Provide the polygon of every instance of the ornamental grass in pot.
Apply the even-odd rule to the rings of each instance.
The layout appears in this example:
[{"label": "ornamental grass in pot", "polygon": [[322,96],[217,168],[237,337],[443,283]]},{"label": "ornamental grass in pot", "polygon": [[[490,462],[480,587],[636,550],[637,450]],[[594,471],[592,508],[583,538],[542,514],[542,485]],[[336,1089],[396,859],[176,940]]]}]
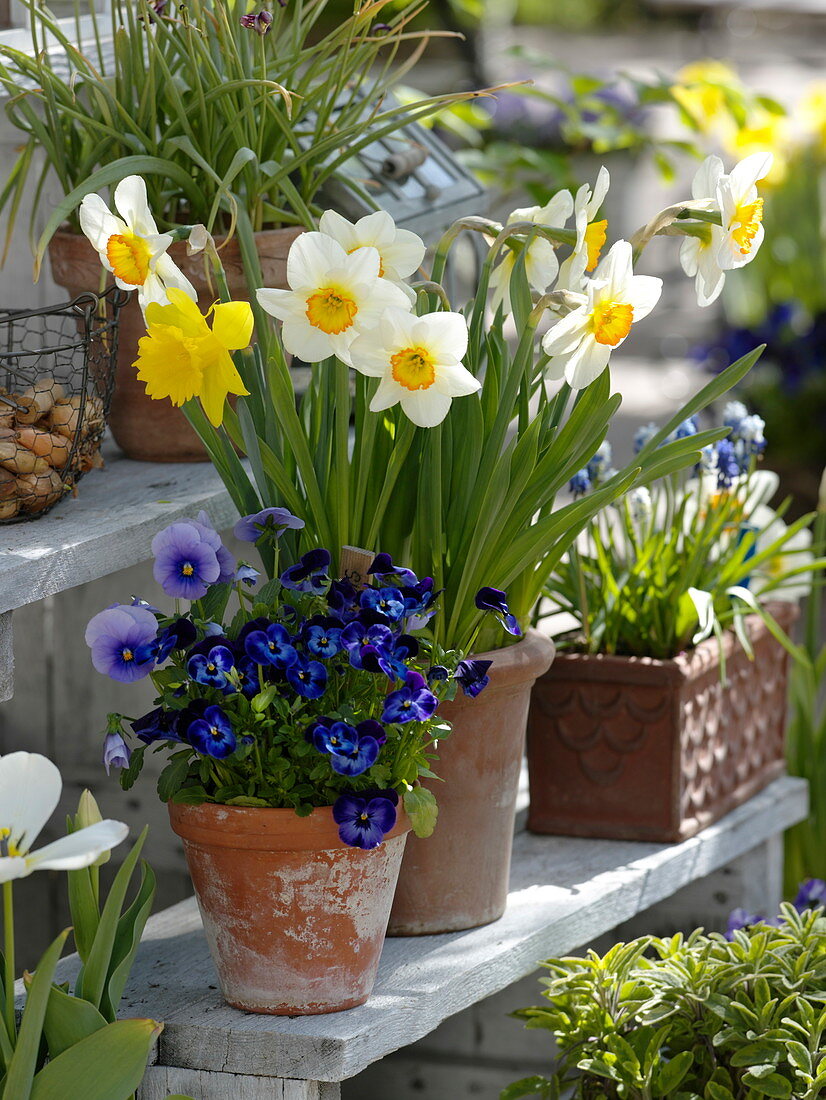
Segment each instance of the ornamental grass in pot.
[{"label": "ornamental grass in pot", "polygon": [[330,553],[317,547],[281,570],[279,540],[303,528],[303,522],[282,509],[268,509],[240,520],[235,535],[257,544],[277,576],[259,586],[260,572],[234,559],[205,517],[173,523],[153,539],[154,574],[176,609],[168,615],[142,601],[110,607],[90,620],[86,637],[96,669],[126,683],[150,677],[158,691],[155,709],[125,726],[122,714],[110,715],[104,750],[106,768],[118,767],[126,790],[137,780],[147,751],[169,754],[157,786],[175,832],[182,838],[208,941],[227,1003],[248,1011],[286,1015],[334,1012],[365,1002],[372,990],[408,831],[427,837],[436,819],[436,800],[420,779],[433,777],[438,744],[451,732],[437,711],[471,680],[465,663],[417,632],[436,614],[438,596],[429,580],[421,581],[382,553],[369,562],[364,584],[329,576]]},{"label": "ornamental grass in pot", "polygon": [[[284,539],[290,563],[318,547],[383,549],[442,592],[442,613],[424,628],[433,646],[478,658],[468,673],[471,691],[490,675],[490,691],[454,715],[454,732],[438,755],[451,777],[440,797],[448,827],[436,826],[428,855],[415,839],[408,844],[392,926],[400,931],[434,932],[485,923],[501,914],[505,902],[524,723],[531,681],[548,668],[554,651],[549,639],[523,634],[549,575],[593,515],[634,486],[698,461],[700,449],[725,434],[715,428],[691,438],[668,438],[681,420],[705,407],[746,373],[759,353],[748,355],[711,382],[622,469],[581,500],[558,500],[559,493],[601,444],[621,398],[610,391],[609,354],[656,305],[661,281],[634,273],[635,258],[656,233],[685,236],[690,242],[730,241],[732,211],[715,199],[687,200],[660,213],[630,242],[617,240],[600,260],[608,229],[598,213],[610,181],[604,170],[595,185],[558,193],[546,206],[516,211],[505,226],[473,216],[457,222],[441,239],[426,278],[413,282],[404,277],[415,242],[380,211],[353,224],[331,211],[293,243],[288,260],[288,290],[261,286],[256,295],[256,342],[249,346],[254,322],[249,306],[231,300],[218,251],[199,230],[221,299],[210,321],[180,287],[167,287],[168,304],[150,303],[136,368],[151,397],[179,404],[207,448],[241,515],[283,506],[307,522]],[[452,250],[466,233],[486,242],[487,248],[472,298],[455,309],[441,282]],[[498,840],[489,849],[470,823],[478,819],[480,773],[492,794],[486,806]],[[292,353],[311,365],[310,384],[298,401],[286,359]],[[441,906],[459,880],[474,885],[473,898],[459,891],[456,906]],[[482,742],[503,755],[469,763]]]},{"label": "ornamental grass in pot", "polygon": [[[788,633],[823,558],[814,558],[810,515],[786,525],[789,500],[777,512],[767,505],[777,490],[777,475],[756,468],[765,446],[762,421],[738,402],[729,402],[724,413],[727,436],[703,452],[697,476],[671,478],[634,491],[595,518],[551,578],[546,590],[551,603],[573,615],[579,627],[557,640],[561,653],[553,669],[535,685],[528,731],[528,757],[531,791],[529,828],[536,832],[664,841],[685,840],[741,803],[785,771],[785,736],[790,662],[811,663],[808,653],[791,640]],[[611,454],[604,448],[571,482],[574,493],[585,494],[602,479]],[[690,437],[698,428],[692,418],[677,429]],[[638,446],[657,429],[651,424],[637,433]]]},{"label": "ornamental grass in pot", "polygon": [[[365,199],[364,187],[343,166],[369,144],[471,93],[415,99],[402,105],[387,97],[438,33],[410,27],[421,6],[413,0],[388,8],[387,0],[371,0],[331,19],[332,0],[294,0],[251,15],[246,0],[187,0],[183,5],[162,0],[114,0],[103,17],[92,0],[79,3],[71,30],[45,4],[24,1],[30,19],[31,49],[24,51],[0,44],[0,85],[7,91],[6,114],[26,140],[0,192],[0,210],[8,213],[7,245],[21,200],[29,189],[39,194],[47,175],[56,179],[63,196],[49,217],[36,248],[36,270],[49,250],[55,280],[72,295],[101,289],[101,275],[82,237],[76,206],[83,196],[138,172],[146,178],[154,220],[127,201],[119,209],[123,247],[105,263],[118,285],[131,290],[140,285],[149,257],[136,248],[135,234],[152,237],[156,245],[183,225],[202,224],[214,235],[234,237],[225,254],[226,268],[241,268],[238,280],[230,279],[235,298],[249,297],[260,285],[284,285],[283,260],[297,229],[314,226],[321,190],[331,181]],[[112,430],[127,456],[147,460],[205,459],[203,447],[174,408],[149,405],[132,369],[143,324],[136,302],[124,310],[118,387],[112,406]],[[216,297],[200,266],[182,257],[173,255],[198,289],[205,310]],[[43,207],[33,203],[32,220]]]}]

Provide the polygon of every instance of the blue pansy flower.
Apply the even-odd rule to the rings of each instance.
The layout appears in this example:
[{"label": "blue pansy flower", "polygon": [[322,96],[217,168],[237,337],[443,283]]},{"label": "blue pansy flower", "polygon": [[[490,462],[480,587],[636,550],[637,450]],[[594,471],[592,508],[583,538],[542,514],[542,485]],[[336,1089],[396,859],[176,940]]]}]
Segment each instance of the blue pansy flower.
[{"label": "blue pansy flower", "polygon": [[380,577],[391,576],[396,578],[402,585],[415,585],[419,582],[416,574],[411,570],[394,564],[390,555],[386,553],[378,553],[367,571],[368,575]]},{"label": "blue pansy flower", "polygon": [[172,597],[197,600],[205,595],[210,585],[217,582],[222,572],[216,549],[199,525],[189,522],[175,522],[154,536],[151,546],[154,557],[153,575],[166,594]]},{"label": "blue pansy flower", "polygon": [[515,636],[521,636],[522,631],[516,618],[510,611],[507,600],[506,592],[490,587],[483,587],[478,592],[475,599],[476,607],[482,610],[491,611],[499,617],[503,627],[509,633]]},{"label": "blue pansy flower", "polygon": [[441,682],[447,681],[450,676],[450,672],[445,666],[439,665],[434,665],[429,668],[426,673],[426,678],[428,683]]},{"label": "blue pansy flower", "polygon": [[392,622],[397,622],[405,615],[405,602],[401,592],[398,588],[388,587],[377,589],[368,587],[362,591],[360,598],[361,607],[378,612]]},{"label": "blue pansy flower", "polygon": [[358,745],[358,734],[355,728],[342,721],[335,721],[325,718],[319,720],[311,730],[311,736],[312,742],[318,751],[329,754],[345,751],[351,751]]},{"label": "blue pansy flower", "polygon": [[194,624],[187,618],[181,617],[174,621],[157,635],[157,648],[156,659],[158,663],[164,662],[174,649],[185,649],[194,643],[197,635]]},{"label": "blue pansy flower", "polygon": [[261,686],[259,681],[258,668],[257,664],[247,657],[242,657],[236,665],[237,683],[240,690],[246,697],[251,698],[259,692]]},{"label": "blue pansy flower", "polygon": [[122,769],[129,766],[131,752],[121,733],[116,731],[110,731],[104,738],[103,761],[108,776],[112,767]]},{"label": "blue pansy flower", "polygon": [[439,705],[438,698],[427,688],[425,679],[416,671],[409,671],[403,687],[389,694],[386,698],[381,721],[388,723],[400,724],[412,721],[425,721],[433,716]]},{"label": "blue pansy flower", "polygon": [[285,570],[281,575],[280,579],[283,586],[291,590],[318,595],[323,594],[329,584],[330,580],[327,572],[331,559],[329,552],[325,549],[314,549],[304,554],[299,562]]},{"label": "blue pansy flower", "polygon": [[582,468],[574,474],[569,483],[569,489],[573,496],[577,497],[585,494],[591,489],[591,480],[587,468]]},{"label": "blue pansy flower", "polygon": [[187,733],[188,739],[195,749],[202,754],[221,759],[228,756],[236,750],[237,740],[229,718],[220,706],[215,705],[206,707],[202,718],[198,718],[190,723]]},{"label": "blue pansy flower", "polygon": [[188,523],[199,530],[203,538],[215,551],[220,569],[218,583],[225,583],[233,581],[237,566],[236,560],[232,554],[224,545],[220,535],[214,527],[205,511],[201,509],[196,520],[187,519],[181,522]]},{"label": "blue pansy flower", "polygon": [[815,878],[810,878],[802,883],[793,904],[799,913],[807,909],[813,909],[826,906],[826,880]]},{"label": "blue pansy flower", "polygon": [[230,674],[235,664],[234,654],[227,648],[223,646],[213,646],[207,654],[197,653],[190,657],[187,663],[187,672],[190,678],[200,684],[223,690],[230,686]]},{"label": "blue pansy flower", "polygon": [[396,824],[397,816],[396,805],[388,791],[380,795],[362,797],[350,794],[344,794],[339,797],[333,807],[333,817],[339,828],[340,839],[348,845],[368,850],[374,849],[382,843],[386,834],[390,832]]},{"label": "blue pansy flower", "polygon": [[360,621],[354,621],[342,630],[340,637],[341,643],[347,651],[351,666],[357,669],[362,668],[362,651],[368,647],[376,649],[389,654],[393,644],[393,635],[389,628],[383,624],[366,625]]},{"label": "blue pansy flower", "polygon": [[467,697],[477,697],[489,683],[488,671],[493,662],[489,660],[466,659],[459,662],[453,677],[458,682]]},{"label": "blue pansy flower", "polygon": [[416,656],[419,651],[419,642],[411,636],[405,634],[391,640],[392,644],[381,648],[371,645],[364,647],[360,652],[361,667],[371,672],[383,672],[390,679],[405,679],[408,670],[406,662]]},{"label": "blue pansy flower", "polygon": [[292,514],[285,508],[271,507],[243,517],[234,525],[233,534],[240,540],[254,543],[265,534],[277,538],[286,529],[298,530],[304,528],[305,522]]},{"label": "blue pansy flower", "polygon": [[378,757],[381,744],[386,740],[383,729],[379,723],[369,720],[354,727],[341,721],[326,724],[319,722],[312,731],[312,740],[318,750],[329,755],[332,768],[339,774],[353,777],[362,774],[372,766]]},{"label": "blue pansy flower", "polygon": [[243,564],[238,567],[234,578],[235,582],[240,582],[246,584],[251,587],[256,584],[260,576],[260,572],[247,564]]},{"label": "blue pansy flower", "polygon": [[271,622],[264,630],[256,630],[248,633],[244,639],[245,652],[249,658],[258,664],[272,666],[278,668],[286,668],[297,662],[298,654],[293,644],[293,638],[281,624]]},{"label": "blue pansy flower", "polygon": [[355,745],[351,749],[330,755],[330,765],[336,773],[350,777],[355,777],[362,774],[375,764],[380,751],[379,746],[375,740],[368,736],[359,736]]},{"label": "blue pansy flower", "polygon": [[158,625],[155,616],[144,607],[129,605],[115,605],[100,612],[91,619],[86,629],[85,640],[91,651],[92,662],[96,670],[119,682],[130,683],[147,676],[154,666],[153,646],[156,640]]},{"label": "blue pansy flower", "polygon": [[302,654],[297,654],[296,660],[287,667],[286,672],[287,679],[295,691],[304,698],[311,699],[319,698],[325,693],[328,677],[327,670],[324,665],[317,661],[307,660]]},{"label": "blue pansy flower", "polygon": [[307,627],[304,634],[306,647],[315,657],[328,658],[335,656],[342,649],[343,645],[341,638],[342,631],[341,627],[329,626],[318,624],[314,624]]}]

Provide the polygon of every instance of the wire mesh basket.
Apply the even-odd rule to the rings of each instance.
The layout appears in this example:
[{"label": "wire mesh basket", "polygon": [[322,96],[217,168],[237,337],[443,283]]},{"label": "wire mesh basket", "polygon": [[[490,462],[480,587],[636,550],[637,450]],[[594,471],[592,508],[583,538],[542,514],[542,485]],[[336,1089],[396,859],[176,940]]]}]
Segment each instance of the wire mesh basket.
[{"label": "wire mesh basket", "polygon": [[100,448],[114,385],[120,309],[129,296],[124,291],[113,288],[101,294],[86,293],[65,304],[32,310],[0,310],[0,524],[39,518],[71,490],[86,471],[101,465]]}]

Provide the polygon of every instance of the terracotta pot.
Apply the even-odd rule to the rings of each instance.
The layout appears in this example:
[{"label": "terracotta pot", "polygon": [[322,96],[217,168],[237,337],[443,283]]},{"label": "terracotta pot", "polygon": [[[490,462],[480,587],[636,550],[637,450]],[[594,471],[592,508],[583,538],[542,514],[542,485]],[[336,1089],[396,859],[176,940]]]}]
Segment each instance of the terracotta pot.
[{"label": "terracotta pot", "polygon": [[430,783],[439,803],[439,815],[434,835],[425,839],[409,838],[388,928],[388,935],[415,935],[454,931],[480,926],[500,918],[506,907],[516,804],[530,694],[535,679],[549,668],[554,655],[553,643],[544,635],[532,629],[521,643],[477,657],[492,660],[489,686],[475,700],[462,695],[439,711],[453,726],[451,735],[439,745],[437,772],[443,782]]},{"label": "terracotta pot", "polygon": [[227,1003],[247,1011],[279,1015],[303,1015],[335,1012],[364,1003],[372,991],[409,824],[403,812],[380,848],[368,851],[350,847],[341,842],[330,808],[319,808],[303,819],[288,809],[252,809],[215,805],[187,806],[168,803],[172,829],[181,837],[211,952]]},{"label": "terracotta pot", "polygon": [[[120,330],[116,382],[108,423],[116,442],[127,457],[141,461],[177,462],[206,461],[208,457],[200,441],[180,410],[167,401],[150,399],[134,368],[139,339],[147,332],[135,294],[120,313]],[[59,231],[51,240],[49,248],[53,279],[73,297],[81,292],[99,289],[103,271],[97,253],[83,235]],[[302,229],[290,227],[255,234],[265,287],[286,287],[286,258],[291,244]],[[170,247],[170,254],[198,291],[200,308],[207,309],[217,297],[205,278],[203,256],[187,256],[185,242],[177,242]],[[238,300],[249,300],[238,241],[234,238],[221,253],[231,294]]]},{"label": "terracotta pot", "polygon": [[[746,620],[755,655],[751,662],[732,632],[724,640],[728,684],[721,685],[718,642],[712,638],[671,660],[562,653],[534,687],[527,737],[530,784],[529,830],[542,833],[666,842],[680,841],[697,834],[785,772],[784,742],[789,657],[756,615]],[[797,608],[789,603],[772,605],[772,613],[787,630],[797,616]]]}]

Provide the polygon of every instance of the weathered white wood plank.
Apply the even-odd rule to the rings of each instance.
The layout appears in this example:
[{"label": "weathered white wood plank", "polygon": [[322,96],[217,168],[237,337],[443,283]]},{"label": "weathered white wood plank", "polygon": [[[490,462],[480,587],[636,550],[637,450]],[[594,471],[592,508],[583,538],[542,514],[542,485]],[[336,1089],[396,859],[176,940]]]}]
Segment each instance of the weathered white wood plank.
[{"label": "weathered white wood plank", "polygon": [[137,1093],[137,1100],[165,1100],[170,1094],[179,1093],[192,1096],[197,1100],[338,1100],[340,1092],[337,1085],[326,1084],[322,1087],[318,1082],[295,1080],[288,1080],[156,1066],[148,1069],[143,1082]]},{"label": "weathered white wood plank", "polygon": [[104,576],[149,558],[151,539],[162,528],[179,517],[194,517],[203,507],[218,528],[230,526],[238,515],[211,463],[161,464],[135,462],[123,458],[112,444],[105,445],[106,469],[89,473],[78,485],[78,497],[64,500],[47,515],[35,522],[0,526],[0,613]]},{"label": "weathered white wood plank", "polygon": [[694,881],[727,864],[803,818],[808,810],[805,781],[784,777],[696,838],[675,846],[520,835],[515,840],[509,909],[501,920],[484,928],[449,935],[389,940],[385,947],[374,996],[365,1006],[329,1016],[290,1019],[242,1014],[223,1005],[194,901],[184,902],[152,918],[121,1011],[126,1015],[151,1016],[166,1022],[157,1051],[160,1064],[206,1070],[322,1081],[343,1081],[387,1054],[426,1035],[444,1019],[533,971],[542,957],[569,952]]},{"label": "weathered white wood plank", "polygon": [[13,696],[14,680],[14,666],[12,620],[11,610],[0,615],[0,703],[8,700]]}]

